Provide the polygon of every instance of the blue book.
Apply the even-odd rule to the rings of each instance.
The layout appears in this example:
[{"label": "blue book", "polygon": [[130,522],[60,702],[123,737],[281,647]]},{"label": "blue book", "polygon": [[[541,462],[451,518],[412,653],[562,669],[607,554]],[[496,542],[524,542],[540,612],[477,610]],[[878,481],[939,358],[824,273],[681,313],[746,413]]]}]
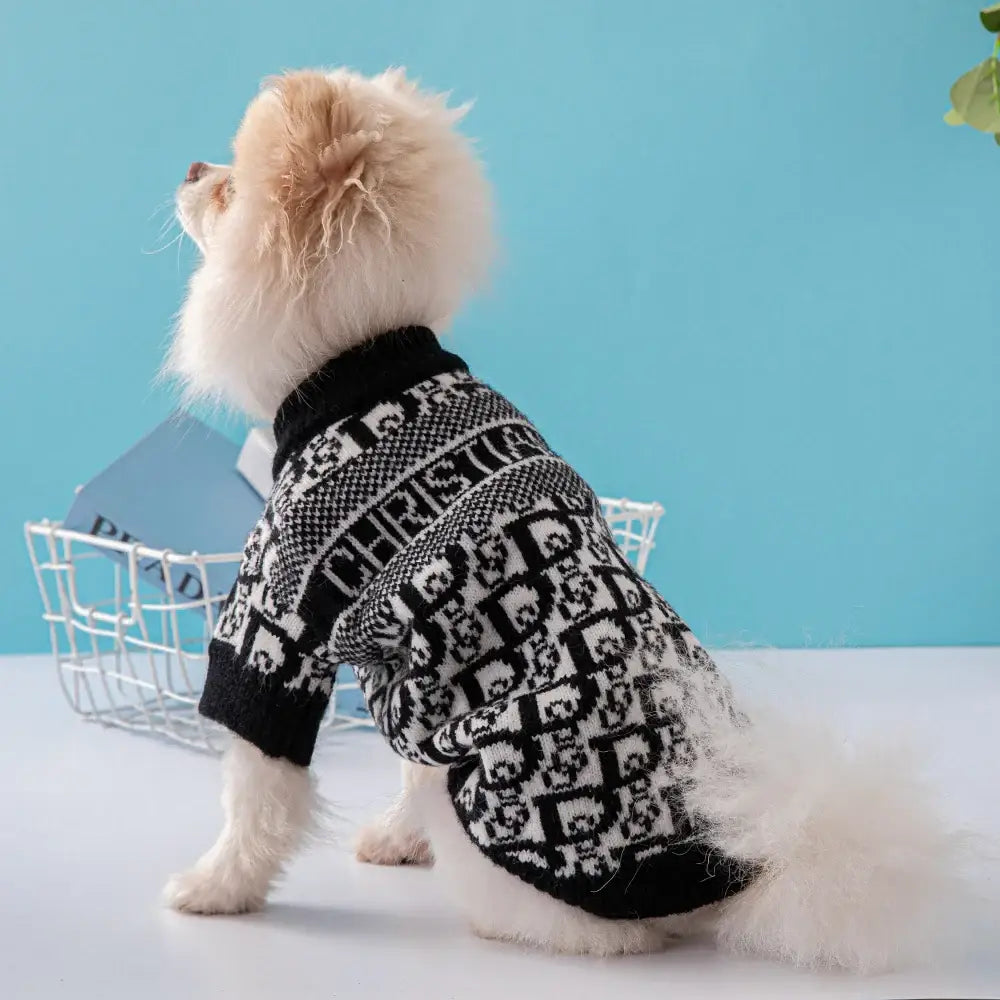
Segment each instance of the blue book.
[{"label": "blue book", "polygon": [[[62,526],[98,537],[184,553],[233,553],[235,561],[205,566],[211,596],[225,597],[231,589],[246,540],[262,511],[265,500],[245,476],[247,455],[240,461],[240,447],[191,416],[178,411],[80,489]],[[367,719],[368,715],[361,692],[357,689],[352,667],[341,666],[336,677],[349,687],[337,691],[337,712],[340,717]],[[198,601],[205,597],[200,577],[182,565],[170,569],[175,601]],[[260,489],[270,488],[267,436],[256,433],[245,448],[255,452],[257,474],[250,477]],[[166,592],[162,561],[146,558],[138,562],[139,579]],[[97,551],[126,565],[127,555],[98,545]]]},{"label": "blue book", "polygon": [[[188,414],[178,411],[80,489],[63,523],[66,528],[102,538],[138,542],[152,548],[171,550],[179,554],[242,553],[247,537],[263,510],[263,500],[236,469],[239,447]],[[176,600],[199,600],[205,596],[200,574],[184,566],[173,566],[169,571]],[[238,562],[206,565],[210,595],[227,595],[235,579]],[[138,568],[141,579],[166,591],[163,566],[159,559],[141,559]],[[127,564],[127,555],[99,546],[98,551]]]},{"label": "blue book", "polygon": [[347,686],[338,688],[336,692],[336,715],[340,718],[370,719],[362,692],[358,687],[353,667],[349,665],[340,665],[336,677],[338,684]]}]

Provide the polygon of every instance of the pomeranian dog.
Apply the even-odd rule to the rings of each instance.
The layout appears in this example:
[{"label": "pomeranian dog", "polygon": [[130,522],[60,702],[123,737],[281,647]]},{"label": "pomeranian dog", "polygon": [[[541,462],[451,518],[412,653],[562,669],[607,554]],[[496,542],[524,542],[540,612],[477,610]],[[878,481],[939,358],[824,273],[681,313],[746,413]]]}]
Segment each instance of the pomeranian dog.
[{"label": "pomeranian dog", "polygon": [[392,70],[372,78],[341,70],[294,72],[269,81],[250,104],[235,139],[232,165],[193,162],[176,195],[178,218],[201,252],[167,364],[195,397],[211,397],[276,425],[275,486],[215,632],[202,711],[235,733],[224,763],[224,829],[208,854],[166,886],[168,905],[197,914],[255,911],[309,830],[317,801],[307,764],[338,664],[355,666],[375,723],[404,762],[403,792],[392,807],[359,835],[357,858],[378,864],[432,863],[476,933],[556,951],[608,955],[654,950],[687,927],[711,928],[722,946],[802,964],[876,970],[936,944],[956,869],[954,843],[910,760],[884,752],[858,753],[821,729],[760,716],[750,720],[685,624],[616,550],[592,493],[513,407],[438,343],[437,335],[486,278],[493,250],[490,189],[471,145],[456,128],[464,113]]}]

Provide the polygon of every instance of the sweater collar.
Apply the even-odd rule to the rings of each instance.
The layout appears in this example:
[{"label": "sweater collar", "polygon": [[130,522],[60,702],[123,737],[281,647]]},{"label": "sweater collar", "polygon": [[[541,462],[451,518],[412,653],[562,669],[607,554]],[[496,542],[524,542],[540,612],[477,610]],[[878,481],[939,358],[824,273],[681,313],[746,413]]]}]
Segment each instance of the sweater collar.
[{"label": "sweater collar", "polygon": [[384,333],[330,360],[293,390],[279,407],[274,423],[274,430],[277,446],[273,467],[275,478],[291,454],[326,427],[352,414],[368,410],[378,403],[401,393],[422,381],[447,371],[468,370],[465,362],[456,355],[444,350],[431,329],[420,326],[409,326]]}]

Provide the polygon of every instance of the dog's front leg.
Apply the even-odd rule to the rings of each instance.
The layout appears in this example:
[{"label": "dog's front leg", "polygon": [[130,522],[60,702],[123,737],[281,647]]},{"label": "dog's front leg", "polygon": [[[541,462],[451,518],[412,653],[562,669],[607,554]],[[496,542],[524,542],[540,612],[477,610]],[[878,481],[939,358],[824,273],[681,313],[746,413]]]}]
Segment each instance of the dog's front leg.
[{"label": "dog's front leg", "polygon": [[403,760],[402,765],[402,790],[389,808],[360,831],[355,843],[355,853],[358,860],[366,863],[386,865],[417,864],[428,864],[433,860],[431,850],[414,807],[413,798],[413,787],[419,776],[419,769],[423,766]]},{"label": "dog's front leg", "polygon": [[312,777],[307,769],[266,755],[246,741],[236,738],[225,756],[223,764],[224,784],[222,800],[225,817],[224,827],[213,847],[188,871],[171,878],[165,889],[165,901],[174,909],[201,914],[242,913],[263,907],[270,887],[309,829],[316,799]]}]

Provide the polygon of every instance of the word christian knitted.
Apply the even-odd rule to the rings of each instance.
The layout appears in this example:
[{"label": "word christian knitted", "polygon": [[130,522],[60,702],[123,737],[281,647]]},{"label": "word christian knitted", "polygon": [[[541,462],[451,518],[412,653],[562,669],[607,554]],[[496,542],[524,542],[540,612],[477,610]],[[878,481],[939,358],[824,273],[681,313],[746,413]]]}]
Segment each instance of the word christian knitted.
[{"label": "word christian knitted", "polygon": [[276,418],[275,485],[264,513],[248,541],[237,581],[217,624],[200,711],[273,756],[308,765],[338,665],[353,664],[373,719],[396,752],[411,761],[448,768],[448,787],[460,824],[489,860],[551,895],[607,918],[635,918],[689,911],[741,889],[747,875],[699,843],[697,823],[684,809],[684,781],[697,751],[684,710],[686,690],[695,676],[728,697],[712,662],[680,618],[636,572],[617,548],[594,493],[508,401],[478,379],[424,327],[390,332],[328,363],[287,398]]}]

